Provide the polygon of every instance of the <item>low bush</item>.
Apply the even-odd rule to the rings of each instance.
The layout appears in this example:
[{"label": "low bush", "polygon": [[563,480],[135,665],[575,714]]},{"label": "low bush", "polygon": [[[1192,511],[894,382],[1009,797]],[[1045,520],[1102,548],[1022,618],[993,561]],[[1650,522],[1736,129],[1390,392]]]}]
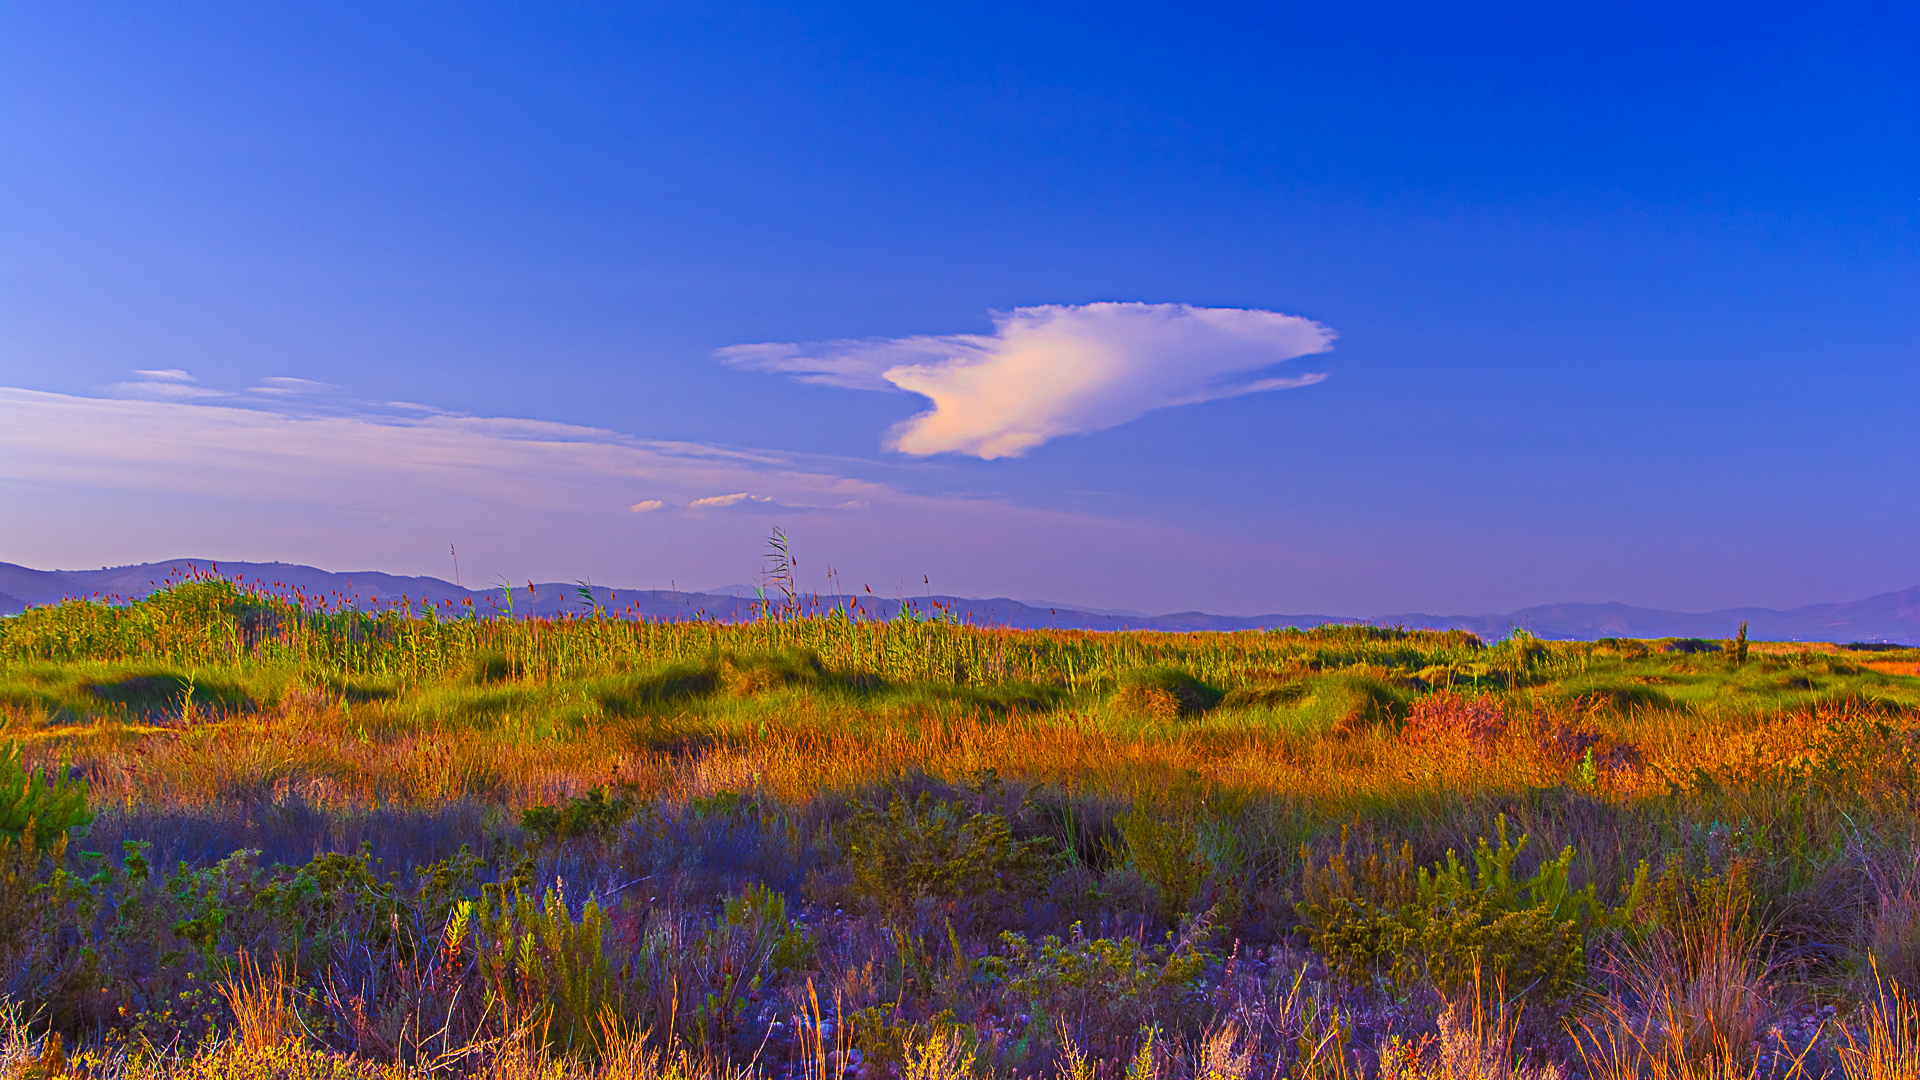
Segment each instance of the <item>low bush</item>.
[{"label": "low bush", "polygon": [[43,850],[77,829],[82,830],[95,819],[88,808],[88,786],[85,781],[73,778],[65,766],[47,771],[44,777],[24,763],[19,745],[9,740],[0,751],[0,844],[19,841],[30,832],[33,843]]},{"label": "low bush", "polygon": [[1413,871],[1406,850],[1369,853],[1356,874],[1344,848],[1318,863],[1303,851],[1306,862],[1299,913],[1307,924],[1310,943],[1342,977],[1365,982],[1382,977],[1404,991],[1427,984],[1447,995],[1496,989],[1503,999],[1524,999],[1551,1007],[1564,1002],[1585,987],[1587,934],[1597,927],[1626,926],[1639,903],[1646,882],[1645,866],[1620,907],[1602,906],[1592,886],[1576,891],[1568,880],[1573,848],[1543,862],[1531,877],[1517,878],[1513,867],[1529,838],[1509,843],[1504,816],[1497,823],[1497,847],[1481,837],[1469,868],[1450,850],[1443,864]]},{"label": "low bush", "polygon": [[852,879],[851,892],[866,907],[898,917],[910,911],[919,900],[931,899],[951,904],[964,898],[985,902],[1031,894],[1046,882],[1059,865],[1057,850],[1048,837],[1017,841],[1004,814],[970,811],[957,802],[936,800],[924,792],[912,802],[895,796],[884,812],[863,803],[842,829],[843,848]]},{"label": "low bush", "polygon": [[569,1054],[597,1053],[603,1008],[618,1014],[617,993],[605,949],[606,920],[598,903],[588,899],[576,918],[558,890],[549,890],[541,903],[521,892],[495,888],[477,905],[460,905],[448,929],[448,941],[457,943],[471,914],[480,979],[498,1002],[510,1031],[524,1034],[547,1049]]},{"label": "low bush", "polygon": [[1435,743],[1462,742],[1476,749],[1485,749],[1507,732],[1508,722],[1502,702],[1485,695],[1466,696],[1452,691],[1440,691],[1421,696],[1410,708],[1401,731],[1402,737],[1411,743]]},{"label": "low bush", "polygon": [[572,797],[565,805],[529,807],[521,813],[521,824],[526,830],[549,842],[562,842],[579,837],[604,837],[633,816],[634,804],[627,798],[608,799],[605,788],[595,788],[584,797]]},{"label": "low bush", "polygon": [[1213,929],[1205,917],[1188,920],[1178,933],[1169,933],[1158,945],[1148,945],[1136,937],[1111,938],[1086,936],[1080,923],[1073,924],[1067,937],[1048,935],[1035,944],[1013,931],[1002,935],[1003,950],[978,962],[983,978],[1003,986],[1006,995],[1028,1019],[1028,1038],[1051,1039],[1065,1026],[1078,1046],[1107,1061],[1124,1057],[1125,1047],[1145,1027],[1188,1027],[1193,1019],[1187,1012],[1211,960],[1203,948]]}]

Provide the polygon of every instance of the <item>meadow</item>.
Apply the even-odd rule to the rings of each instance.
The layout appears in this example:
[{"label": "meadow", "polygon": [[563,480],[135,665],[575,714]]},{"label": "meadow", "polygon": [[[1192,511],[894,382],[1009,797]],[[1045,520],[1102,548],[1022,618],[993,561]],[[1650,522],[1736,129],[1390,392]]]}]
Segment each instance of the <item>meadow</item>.
[{"label": "meadow", "polygon": [[887,621],[775,606],[754,623],[486,618],[442,608],[366,613],[195,579],[131,604],[71,602],[0,620],[0,1066],[13,1076],[520,1076],[1138,1080],[1920,1076],[1920,1019],[1900,988],[1920,984],[1920,650],[1696,640],[1560,642],[1359,626],[1213,634],[1018,631],[961,625],[934,608]]}]

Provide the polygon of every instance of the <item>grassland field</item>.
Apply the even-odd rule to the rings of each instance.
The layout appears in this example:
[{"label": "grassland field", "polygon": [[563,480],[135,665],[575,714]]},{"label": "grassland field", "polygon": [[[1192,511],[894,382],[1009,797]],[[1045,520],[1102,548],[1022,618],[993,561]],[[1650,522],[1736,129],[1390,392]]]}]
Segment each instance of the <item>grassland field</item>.
[{"label": "grassland field", "polygon": [[456,618],[440,611],[363,615],[198,579],[125,606],[73,601],[0,621],[0,990],[0,1066],[19,1076],[786,1076],[956,1080],[961,1076],[1229,1080],[1320,1077],[1920,1076],[1920,1022],[1899,988],[1920,982],[1920,650],[1700,640],[1561,642],[1360,626],[1238,633],[1023,631],[957,625],[936,610],[882,622],[777,610],[750,624]]}]

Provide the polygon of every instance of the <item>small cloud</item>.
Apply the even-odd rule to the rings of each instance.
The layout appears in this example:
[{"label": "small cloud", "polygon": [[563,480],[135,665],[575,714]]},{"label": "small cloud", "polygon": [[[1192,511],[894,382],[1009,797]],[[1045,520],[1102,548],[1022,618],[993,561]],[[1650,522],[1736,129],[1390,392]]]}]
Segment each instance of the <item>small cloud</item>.
[{"label": "small cloud", "polygon": [[689,505],[689,509],[716,509],[736,507],[745,504],[770,504],[775,501],[770,497],[755,496],[745,492],[739,492],[726,495],[706,497],[693,500]]},{"label": "small cloud", "polygon": [[339,389],[337,385],[302,378],[290,377],[267,377],[261,379],[259,385],[250,388],[250,392],[278,396],[286,396],[302,394],[327,392]]},{"label": "small cloud", "polygon": [[108,391],[122,396],[163,400],[188,400],[230,396],[224,392],[193,385],[197,380],[183,369],[162,369],[158,370],[136,369],[132,373],[142,378],[136,381],[113,384],[107,387]]},{"label": "small cloud", "polygon": [[800,381],[856,389],[910,391],[932,400],[933,407],[894,428],[887,447],[909,454],[959,453],[989,459],[1022,455],[1058,436],[1096,431],[1126,423],[1156,409],[1307,385],[1326,378],[1322,373],[1258,377],[1276,363],[1330,349],[1335,332],[1313,320],[1258,309],[1200,308],[1184,304],[1097,303],[1027,307],[994,315],[995,333],[794,344],[769,343],[719,349],[715,356],[730,367],[790,374]]},{"label": "small cloud", "polygon": [[629,512],[636,513],[645,513],[661,509],[665,505],[663,501],[658,499],[650,499],[635,503],[628,508]]},{"label": "small cloud", "polygon": [[695,499],[687,504],[687,510],[695,512],[713,511],[758,512],[815,512],[861,508],[863,504],[859,499],[836,502],[798,502],[744,492]]}]

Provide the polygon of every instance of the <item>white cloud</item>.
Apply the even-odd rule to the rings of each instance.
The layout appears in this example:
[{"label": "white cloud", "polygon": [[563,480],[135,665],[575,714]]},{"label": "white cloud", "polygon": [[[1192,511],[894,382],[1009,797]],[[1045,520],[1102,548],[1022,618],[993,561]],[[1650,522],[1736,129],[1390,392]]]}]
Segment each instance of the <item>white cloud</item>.
[{"label": "white cloud", "polygon": [[781,511],[802,512],[817,512],[834,510],[857,509],[867,504],[858,499],[833,502],[807,502],[745,492],[698,498],[687,504],[687,509],[694,512],[706,512],[728,510],[764,513]]},{"label": "white cloud", "polygon": [[699,498],[692,501],[688,506],[693,509],[721,509],[755,502],[764,503],[773,502],[771,497],[751,495],[745,491],[726,495]]},{"label": "white cloud", "polygon": [[194,385],[197,380],[185,370],[177,369],[135,369],[132,374],[142,377],[135,381],[113,384],[105,388],[110,392],[123,396],[163,400],[189,400],[227,397],[227,393]]},{"label": "white cloud", "polygon": [[325,392],[339,389],[337,385],[296,377],[265,377],[260,380],[260,384],[250,388],[251,392],[273,396],[286,396]]},{"label": "white cloud", "polygon": [[895,427],[888,448],[915,455],[955,452],[988,459],[1022,455],[1056,437],[1100,430],[1131,421],[1151,410],[1309,384],[1325,378],[1317,372],[1285,377],[1260,374],[1276,363],[1330,349],[1334,331],[1309,319],[1256,309],[1199,308],[1183,304],[1099,303],[1026,307],[994,315],[995,333],[795,344],[746,344],[719,350],[715,356],[732,367],[791,374],[801,381],[857,389],[910,391],[931,399],[933,407]]},{"label": "white cloud", "polygon": [[649,499],[634,503],[628,507],[630,513],[646,513],[661,509],[665,506],[664,501],[657,499]]}]

